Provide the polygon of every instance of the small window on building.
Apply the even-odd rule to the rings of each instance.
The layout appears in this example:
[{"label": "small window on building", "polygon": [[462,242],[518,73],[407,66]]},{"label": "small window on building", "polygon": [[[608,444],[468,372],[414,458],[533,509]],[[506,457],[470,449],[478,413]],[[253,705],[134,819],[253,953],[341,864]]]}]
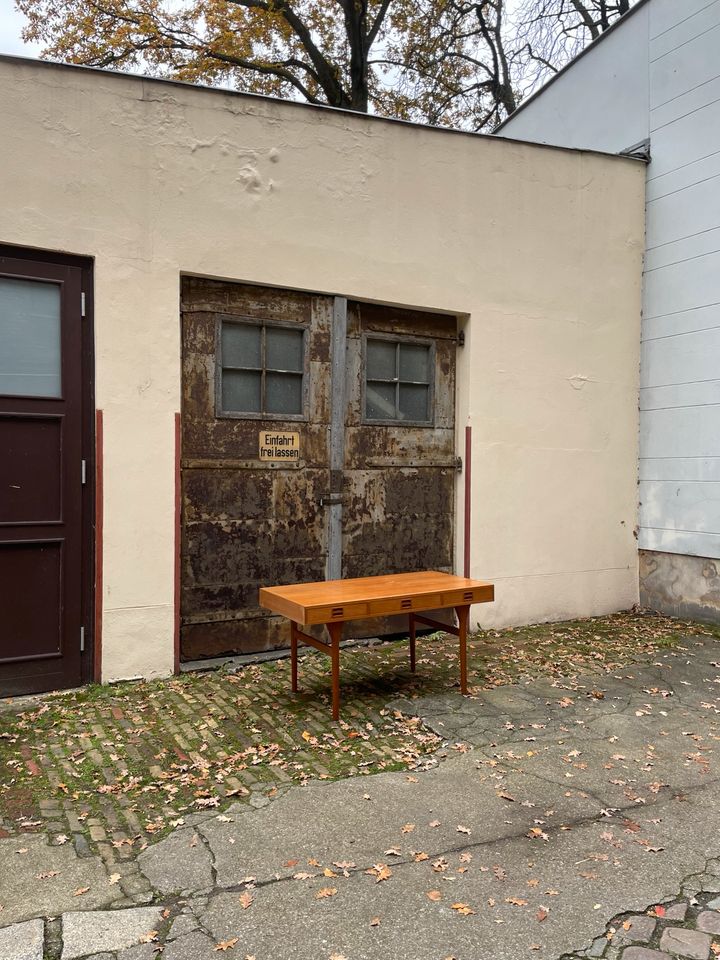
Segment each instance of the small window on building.
[{"label": "small window on building", "polygon": [[366,343],[365,370],[365,419],[373,421],[406,421],[414,423],[428,423],[432,422],[431,395],[433,362],[431,344],[368,337]]},{"label": "small window on building", "polygon": [[293,418],[304,414],[304,376],[305,330],[281,326],[224,320],[221,327],[219,400],[221,413],[278,417],[289,416]]}]

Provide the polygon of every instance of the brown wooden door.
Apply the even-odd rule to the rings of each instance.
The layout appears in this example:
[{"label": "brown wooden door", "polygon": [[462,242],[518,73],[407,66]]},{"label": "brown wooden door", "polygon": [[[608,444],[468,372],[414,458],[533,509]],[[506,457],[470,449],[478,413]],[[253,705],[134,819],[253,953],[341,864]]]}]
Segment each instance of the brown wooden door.
[{"label": "brown wooden door", "polygon": [[[327,558],[327,500],[329,491],[330,343],[334,299],[310,294],[187,277],[182,282],[183,399],[182,404],[182,466],[181,657],[186,660],[289,646],[289,625],[257,605],[260,586],[325,579]],[[293,456],[262,460],[258,449],[261,436],[296,435],[298,449],[279,447]]]},{"label": "brown wooden door", "polygon": [[75,686],[82,682],[81,653],[83,618],[83,458],[82,268],[63,264],[0,256],[0,695],[14,695]]},{"label": "brown wooden door", "polygon": [[[288,623],[257,605],[260,586],[431,569],[451,572],[453,565],[455,459],[454,432],[456,317],[344,301],[340,298],[187,277],[182,284],[183,365],[181,654],[184,660],[285,647],[289,642]],[[277,431],[298,436],[297,458],[266,460],[259,450],[259,437]],[[346,635],[362,636],[407,629],[397,618],[348,625]]]}]

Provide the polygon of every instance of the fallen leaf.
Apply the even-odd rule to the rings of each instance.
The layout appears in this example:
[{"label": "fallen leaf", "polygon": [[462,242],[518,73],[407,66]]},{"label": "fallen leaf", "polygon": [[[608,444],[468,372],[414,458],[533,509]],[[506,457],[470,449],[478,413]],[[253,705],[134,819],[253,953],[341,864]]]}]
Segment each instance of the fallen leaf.
[{"label": "fallen leaf", "polygon": [[291,859],[282,864],[284,865],[283,866],[287,868],[291,868],[295,866],[299,863],[299,859]]},{"label": "fallen leaf", "polygon": [[300,880],[304,880],[313,879],[316,875],[312,873],[306,872],[298,872],[293,875],[293,879]]},{"label": "fallen leaf", "polygon": [[429,859],[429,855],[425,852],[417,852],[414,856],[415,862],[421,862],[425,861]]},{"label": "fallen leaf", "polygon": [[496,795],[500,798],[506,800],[510,802],[515,802],[515,798],[511,795],[503,791],[499,791]]},{"label": "fallen leaf", "polygon": [[108,879],[108,883],[111,884],[116,884],[120,881],[121,875],[118,873],[112,873]]},{"label": "fallen leaf", "polygon": [[653,909],[654,914],[659,918],[665,917],[666,909],[663,905],[656,905]]},{"label": "fallen leaf", "polygon": [[254,901],[254,897],[248,891],[244,891],[239,897],[239,902],[244,909],[248,909]]},{"label": "fallen leaf", "polygon": [[471,834],[471,830],[467,827],[463,825],[457,825],[457,832],[458,832],[469,835]]},{"label": "fallen leaf", "polygon": [[436,890],[432,890],[427,892],[427,896],[431,901],[436,902],[440,901],[442,899],[442,895],[440,891]]},{"label": "fallen leaf", "polygon": [[505,902],[513,905],[523,907],[528,905],[528,901],[524,899],[515,897],[509,897],[505,898]]},{"label": "fallen leaf", "polygon": [[370,920],[370,924],[368,924],[372,927],[377,927],[379,926],[381,922],[380,917],[375,917]]},{"label": "fallen leaf", "polygon": [[326,887],[319,890],[316,894],[314,899],[319,899],[328,898],[337,895],[337,888]]},{"label": "fallen leaf", "polygon": [[58,875],[60,871],[49,871],[45,872],[39,873],[36,876],[37,879],[42,880],[51,878]]},{"label": "fallen leaf", "polygon": [[376,883],[389,879],[392,875],[392,871],[386,864],[379,863],[364,871],[369,875],[374,875]]},{"label": "fallen leaf", "polygon": [[407,834],[415,830],[415,824],[407,823],[402,827],[401,831],[403,834]]},{"label": "fallen leaf", "polygon": [[80,887],[75,890],[73,894],[75,897],[83,895],[87,892],[88,892],[90,888],[88,887]]},{"label": "fallen leaf", "polygon": [[346,956],[344,954],[334,953],[330,955],[329,960],[347,960]]},{"label": "fallen leaf", "polygon": [[214,951],[226,951],[234,947],[237,942],[239,938],[235,937],[227,940],[218,942],[214,947]]},{"label": "fallen leaf", "polygon": [[144,944],[153,942],[157,940],[158,932],[157,930],[150,930],[144,934],[139,937],[138,941],[140,944]]},{"label": "fallen leaf", "polygon": [[464,903],[459,902],[453,904],[451,908],[453,910],[464,916],[471,915],[475,913],[475,911],[471,909],[469,905]]},{"label": "fallen leaf", "polygon": [[542,922],[546,920],[550,912],[544,907],[540,907],[536,914],[536,919],[538,922]]}]

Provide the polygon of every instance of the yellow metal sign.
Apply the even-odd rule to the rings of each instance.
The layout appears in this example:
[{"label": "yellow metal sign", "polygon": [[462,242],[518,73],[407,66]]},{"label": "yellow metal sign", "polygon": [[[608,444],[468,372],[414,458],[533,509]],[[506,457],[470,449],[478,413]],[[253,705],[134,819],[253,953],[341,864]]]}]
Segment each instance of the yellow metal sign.
[{"label": "yellow metal sign", "polygon": [[296,432],[277,432],[261,431],[259,435],[259,457],[261,461],[299,461],[300,455],[300,434]]}]

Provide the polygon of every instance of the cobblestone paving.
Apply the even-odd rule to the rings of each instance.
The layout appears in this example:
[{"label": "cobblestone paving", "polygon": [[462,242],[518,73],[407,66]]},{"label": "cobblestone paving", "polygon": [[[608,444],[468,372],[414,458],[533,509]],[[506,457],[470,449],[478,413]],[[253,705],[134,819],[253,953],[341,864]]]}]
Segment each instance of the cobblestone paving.
[{"label": "cobblestone paving", "polygon": [[[587,958],[601,958],[605,960],[671,960],[677,956],[694,960],[709,960],[720,955],[720,859],[710,859],[704,872],[691,875],[685,881],[677,898],[651,906],[646,912],[622,914],[612,919],[603,935],[599,936],[587,949],[579,953],[565,954],[560,960],[583,960]],[[720,847],[720,837],[715,845]]]},{"label": "cobblestone paving", "polygon": [[[458,688],[456,641],[438,633],[420,641],[417,675],[409,673],[406,642],[394,642],[344,651],[342,658],[342,721],[334,725],[329,716],[329,661],[311,650],[301,660],[301,695],[289,693],[289,663],[286,659],[245,667],[233,675],[221,672],[193,674],[158,682],[99,687],[40,699],[15,712],[11,702],[0,715],[0,837],[44,830],[58,843],[73,841],[80,857],[98,853],[108,865],[131,861],[151,840],[162,836],[189,812],[220,807],[234,799],[261,804],[284,784],[365,774],[438,762],[432,755],[441,740],[415,719],[385,707],[392,697],[410,698]],[[569,674],[590,666],[608,669],[674,643],[680,634],[700,633],[706,628],[658,616],[628,613],[603,618],[485,633],[470,640],[470,675],[476,689],[490,688],[525,678]],[[122,882],[128,895],[143,895],[143,881],[136,877]]]},{"label": "cobblestone paving", "polygon": [[[720,751],[720,649],[717,632],[706,627],[635,615],[514,631],[474,640],[472,655],[477,681],[471,697],[457,695],[455,646],[446,638],[425,639],[420,675],[408,673],[404,644],[345,652],[345,720],[334,725],[327,714],[325,662],[311,653],[301,667],[307,693],[295,699],[287,691],[287,664],[254,666],[235,676],[216,674],[58,696],[0,716],[5,816],[0,856],[0,952],[1,960],[152,960],[159,949],[165,960],[214,960],[221,951],[238,960],[392,959],[397,960],[585,960],[662,960],[669,957],[709,960],[720,952],[720,859],[720,802],[716,752]],[[130,767],[128,743],[142,759]]]}]

